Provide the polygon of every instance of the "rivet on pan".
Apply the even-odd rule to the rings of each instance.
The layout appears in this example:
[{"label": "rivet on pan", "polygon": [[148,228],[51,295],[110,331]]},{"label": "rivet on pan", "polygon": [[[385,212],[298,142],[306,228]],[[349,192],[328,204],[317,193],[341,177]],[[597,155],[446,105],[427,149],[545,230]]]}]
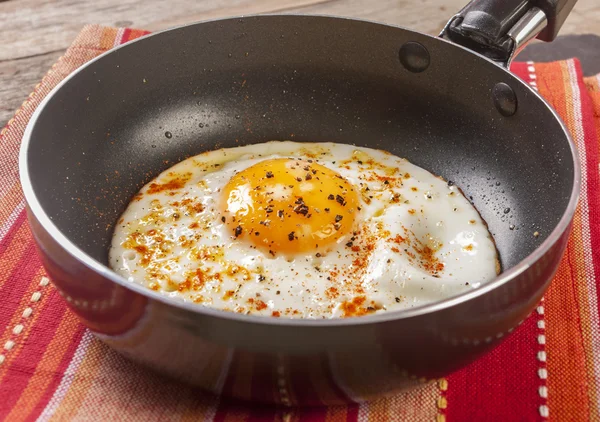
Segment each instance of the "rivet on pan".
[{"label": "rivet on pan", "polygon": [[502,82],[495,85],[492,91],[492,95],[494,104],[497,109],[503,116],[508,117],[513,116],[516,112],[518,103],[517,98],[515,93],[511,87],[505,83]]},{"label": "rivet on pan", "polygon": [[420,43],[411,41],[406,43],[400,48],[399,57],[401,63],[409,72],[418,73],[425,71],[430,65],[430,56],[428,50]]}]

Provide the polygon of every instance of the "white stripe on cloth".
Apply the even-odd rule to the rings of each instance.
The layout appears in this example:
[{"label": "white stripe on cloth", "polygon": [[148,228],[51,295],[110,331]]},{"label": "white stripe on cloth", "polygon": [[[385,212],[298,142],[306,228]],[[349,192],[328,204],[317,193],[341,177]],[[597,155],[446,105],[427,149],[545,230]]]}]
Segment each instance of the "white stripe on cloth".
[{"label": "white stripe on cloth", "polygon": [[122,44],[123,35],[124,35],[125,28],[121,27],[119,28],[118,28],[113,45],[113,47],[116,47]]},{"label": "white stripe on cloth", "polygon": [[25,207],[25,201],[23,198],[8,217],[6,221],[0,228],[0,241],[3,240],[14,224],[18,217]]}]

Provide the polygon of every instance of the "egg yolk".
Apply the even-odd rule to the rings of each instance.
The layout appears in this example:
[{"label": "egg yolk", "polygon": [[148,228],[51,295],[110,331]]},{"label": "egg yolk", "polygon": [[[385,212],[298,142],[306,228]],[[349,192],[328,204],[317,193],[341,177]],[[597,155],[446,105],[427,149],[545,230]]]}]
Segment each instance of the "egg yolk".
[{"label": "egg yolk", "polygon": [[358,196],[352,185],[338,173],[311,160],[280,158],[262,161],[234,175],[229,181],[222,192],[223,220],[235,239],[249,241],[255,246],[268,251],[273,256],[280,252],[287,254],[303,253],[326,249],[351,231],[357,214],[360,209]]}]

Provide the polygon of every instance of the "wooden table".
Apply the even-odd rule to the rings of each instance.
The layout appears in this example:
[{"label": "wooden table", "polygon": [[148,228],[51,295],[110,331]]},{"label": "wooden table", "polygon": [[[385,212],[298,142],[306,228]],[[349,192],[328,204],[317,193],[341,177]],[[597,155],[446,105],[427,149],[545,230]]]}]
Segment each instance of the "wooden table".
[{"label": "wooden table", "polygon": [[[134,27],[153,31],[201,20],[235,15],[265,13],[287,13],[330,14],[362,18],[400,25],[436,35],[450,16],[465,4],[467,0],[206,0],[202,1],[186,0],[104,0],[84,1],[62,0],[0,0],[0,128],[4,125],[53,63],[57,60],[85,24],[96,23],[105,25]],[[588,33],[600,33],[600,2],[596,0],[580,0],[563,27],[561,34]]]}]

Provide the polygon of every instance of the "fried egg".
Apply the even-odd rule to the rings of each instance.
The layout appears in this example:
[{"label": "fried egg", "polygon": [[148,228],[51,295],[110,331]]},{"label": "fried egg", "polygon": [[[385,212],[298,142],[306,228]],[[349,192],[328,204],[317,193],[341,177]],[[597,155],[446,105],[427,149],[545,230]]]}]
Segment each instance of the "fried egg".
[{"label": "fried egg", "polygon": [[478,212],[456,186],[409,162],[384,151],[342,144],[274,142],[212,151],[186,159],[160,174],[135,195],[116,225],[109,254],[109,263],[112,269],[133,283],[138,283],[176,299],[238,313],[297,318],[324,318],[357,316],[410,308],[441,300],[476,287],[494,278],[499,273],[499,260],[493,239]]}]

